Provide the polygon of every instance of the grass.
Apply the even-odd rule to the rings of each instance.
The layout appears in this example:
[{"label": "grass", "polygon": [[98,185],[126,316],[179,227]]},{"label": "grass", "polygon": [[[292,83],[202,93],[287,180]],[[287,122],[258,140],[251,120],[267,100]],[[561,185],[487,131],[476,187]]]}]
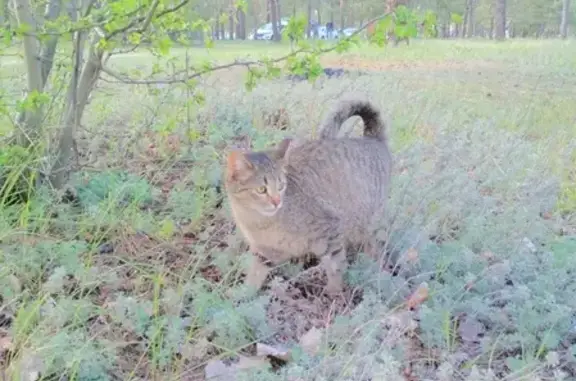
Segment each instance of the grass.
[{"label": "grass", "polygon": [[[128,86],[101,80],[84,117],[77,139],[83,167],[70,181],[78,203],[63,203],[46,190],[24,205],[4,206],[0,218],[0,367],[9,379],[24,379],[39,371],[46,380],[195,380],[228,369],[219,359],[234,363],[240,356],[250,356],[253,365],[240,380],[393,380],[398,379],[521,380],[576,378],[576,342],[574,335],[576,248],[575,234],[576,186],[574,179],[576,124],[576,71],[574,42],[520,40],[498,44],[484,41],[421,41],[384,49],[362,46],[342,56],[332,54],[322,58],[325,64],[351,70],[344,78],[294,83],[284,79],[264,81],[252,92],[244,91],[242,69],[233,69],[199,79],[198,90],[206,99],[198,105],[193,94],[179,86]],[[266,147],[287,135],[315,136],[315,128],[334,101],[347,91],[363,91],[387,114],[395,159],[394,185],[383,235],[387,252],[400,266],[392,273],[360,254],[347,273],[349,289],[341,299],[330,300],[318,293],[318,280],[311,271],[298,277],[302,264],[289,264],[278,270],[266,289],[257,293],[242,286],[240,272],[249,259],[217,188],[224,154],[232,146]],[[167,63],[143,52],[112,58],[111,66],[120,72],[150,71],[157,63],[166,74],[184,63],[187,52],[193,60],[226,62],[238,56],[284,55],[289,47],[271,44],[223,43],[210,51],[198,48],[174,51]],[[291,361],[279,369],[266,369],[270,362],[255,359],[255,343],[294,349]],[[0,85],[15,100],[25,82],[18,61],[2,60]],[[265,116],[282,108],[289,117],[287,132],[265,124]],[[58,125],[57,101],[47,120],[47,126]],[[55,81],[50,90],[58,100],[62,90]],[[420,301],[413,298],[417,290],[426,294]],[[406,309],[406,300],[414,304],[415,310]]]}]

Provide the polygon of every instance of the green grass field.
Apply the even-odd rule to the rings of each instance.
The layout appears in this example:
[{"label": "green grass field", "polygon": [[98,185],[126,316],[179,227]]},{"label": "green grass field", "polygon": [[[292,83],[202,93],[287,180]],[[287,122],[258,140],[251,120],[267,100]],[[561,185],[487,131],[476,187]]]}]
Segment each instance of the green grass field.
[{"label": "green grass field", "polygon": [[[567,380],[576,378],[576,218],[576,46],[575,42],[517,40],[503,43],[484,41],[414,41],[408,46],[379,48],[363,45],[344,55],[329,54],[322,58],[325,65],[350,70],[344,77],[296,83],[283,78],[263,81],[250,93],[244,89],[245,70],[236,68],[199,78],[195,91],[176,85],[125,86],[103,75],[85,113],[77,139],[81,168],[70,181],[79,202],[62,203],[46,190],[24,205],[4,206],[0,218],[0,374],[11,380],[35,379],[35,371],[47,380],[205,380],[208,376],[231,371],[220,380],[400,380]],[[221,204],[217,190],[225,154],[232,146],[264,148],[287,136],[313,137],[323,116],[340,96],[352,91],[366,93],[387,117],[395,162],[393,189],[382,235],[386,253],[397,262],[394,273],[360,254],[351,264],[347,274],[348,289],[340,299],[331,300],[319,292],[322,280],[312,270],[301,274],[303,263],[292,263],[278,268],[265,288],[257,293],[242,286],[241,271],[249,259],[239,232],[235,232],[226,200]],[[143,51],[112,57],[109,64],[114,70],[136,76],[159,67],[166,76],[188,62],[217,62],[285,55],[290,49],[284,45],[224,42],[211,49],[177,49],[162,61]],[[17,100],[25,83],[20,58],[11,55],[0,61],[0,84],[7,98]],[[45,125],[58,127],[63,88],[56,80],[49,89],[54,99]],[[285,365],[264,356],[265,344],[281,352],[291,350],[291,359]],[[266,115],[280,111],[289,118],[287,130],[265,124]],[[3,132],[10,128],[8,116],[1,118]],[[69,70],[61,66],[55,75],[66,76]]]}]

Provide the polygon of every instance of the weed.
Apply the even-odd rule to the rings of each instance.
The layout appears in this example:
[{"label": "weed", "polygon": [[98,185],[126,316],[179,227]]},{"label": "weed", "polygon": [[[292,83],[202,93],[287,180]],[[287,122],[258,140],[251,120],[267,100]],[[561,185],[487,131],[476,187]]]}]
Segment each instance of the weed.
[{"label": "weed", "polygon": [[[41,187],[23,203],[1,202],[0,224],[0,365],[14,379],[22,372],[40,372],[45,379],[94,380],[131,379],[202,379],[205,365],[217,358],[232,364],[240,356],[253,356],[255,343],[293,348],[291,361],[281,367],[267,366],[242,372],[238,379],[262,380],[283,379],[345,380],[417,378],[483,380],[576,376],[575,292],[573,147],[565,143],[574,137],[574,94],[565,90],[576,82],[571,65],[572,47],[556,42],[528,41],[499,44],[469,41],[415,41],[409,45],[377,51],[361,47],[336,61],[330,54],[323,61],[331,67],[341,66],[349,72],[338,78],[321,78],[314,83],[277,79],[263,82],[247,93],[238,70],[203,79],[203,101],[187,98],[183,89],[164,87],[149,89],[106,84],[93,95],[78,141],[82,169],[70,180],[71,196],[66,200]],[[221,194],[222,158],[230,146],[260,149],[276,143],[286,135],[316,136],[316,126],[336,98],[349,91],[364,91],[387,114],[395,161],[389,214],[383,217],[382,237],[394,271],[360,253],[345,274],[350,291],[340,300],[329,300],[317,292],[318,277],[300,275],[303,264],[289,264],[275,270],[268,288],[257,293],[242,286],[240,273],[248,260]],[[41,167],[42,159],[28,152],[0,152],[0,175],[9,186],[20,183],[22,168]],[[110,59],[113,65],[128,69],[140,64],[143,71],[163,63],[138,51],[132,55]],[[260,55],[255,45],[226,45],[213,51],[215,61],[239,54]],[[424,283],[428,297],[414,310],[406,309],[406,300]],[[323,332],[312,353],[299,340],[312,328]],[[267,117],[281,110],[289,122],[281,127],[267,125]],[[18,87],[20,78],[1,78],[7,93]],[[287,47],[267,45],[273,55]],[[192,49],[202,61],[206,53]],[[169,64],[176,65],[181,52]]]}]

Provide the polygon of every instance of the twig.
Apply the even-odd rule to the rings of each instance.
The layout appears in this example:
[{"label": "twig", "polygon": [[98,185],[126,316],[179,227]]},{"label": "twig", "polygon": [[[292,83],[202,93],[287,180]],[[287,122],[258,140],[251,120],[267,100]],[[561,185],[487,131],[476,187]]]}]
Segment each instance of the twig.
[{"label": "twig", "polygon": [[[132,20],[129,24],[122,28],[115,30],[109,34],[106,38],[108,40],[119,34],[123,33],[136,26],[137,24],[148,21],[148,25],[154,16],[154,13],[158,5],[159,1],[155,1],[152,6],[152,8],[146,16],[142,16]],[[158,18],[170,13],[176,12],[191,0],[184,0],[172,8],[171,7],[159,12],[155,17]],[[142,33],[149,26],[145,23],[142,27],[137,30],[137,32]]]},{"label": "twig", "polygon": [[[252,61],[237,60],[227,64],[219,65],[206,69],[194,72],[193,74],[187,74],[189,68],[177,72],[170,78],[148,79],[138,79],[130,78],[107,67],[102,66],[101,71],[114,78],[119,82],[134,85],[151,85],[168,84],[185,83],[191,79],[199,77],[205,74],[236,67],[244,67],[249,68],[252,66],[263,66],[266,62],[260,60]],[[346,41],[350,40],[362,32],[370,25],[375,22],[383,19],[392,13],[386,13],[370,20],[360,28],[349,36],[343,39]],[[269,61],[271,63],[277,63],[285,61],[290,58],[302,53],[310,52],[309,48],[302,48]],[[336,44],[330,47],[316,50],[316,52],[322,54],[331,52],[337,49],[338,45]]]}]

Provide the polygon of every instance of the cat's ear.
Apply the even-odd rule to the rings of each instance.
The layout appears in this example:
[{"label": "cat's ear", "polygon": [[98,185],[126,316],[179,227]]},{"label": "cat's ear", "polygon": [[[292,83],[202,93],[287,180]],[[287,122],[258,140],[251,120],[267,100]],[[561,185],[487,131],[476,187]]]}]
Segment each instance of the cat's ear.
[{"label": "cat's ear", "polygon": [[227,159],[227,164],[226,168],[227,176],[229,180],[237,180],[239,176],[245,173],[254,169],[254,165],[250,162],[243,151],[238,150],[234,150],[229,153]]},{"label": "cat's ear", "polygon": [[291,148],[291,146],[293,139],[291,138],[285,138],[277,145],[276,149],[276,153],[277,157],[281,159],[285,157],[288,152]]},{"label": "cat's ear", "polygon": [[277,145],[275,154],[278,159],[287,159],[290,153],[295,147],[296,147],[303,143],[300,139],[287,137],[288,138],[285,138]]}]

